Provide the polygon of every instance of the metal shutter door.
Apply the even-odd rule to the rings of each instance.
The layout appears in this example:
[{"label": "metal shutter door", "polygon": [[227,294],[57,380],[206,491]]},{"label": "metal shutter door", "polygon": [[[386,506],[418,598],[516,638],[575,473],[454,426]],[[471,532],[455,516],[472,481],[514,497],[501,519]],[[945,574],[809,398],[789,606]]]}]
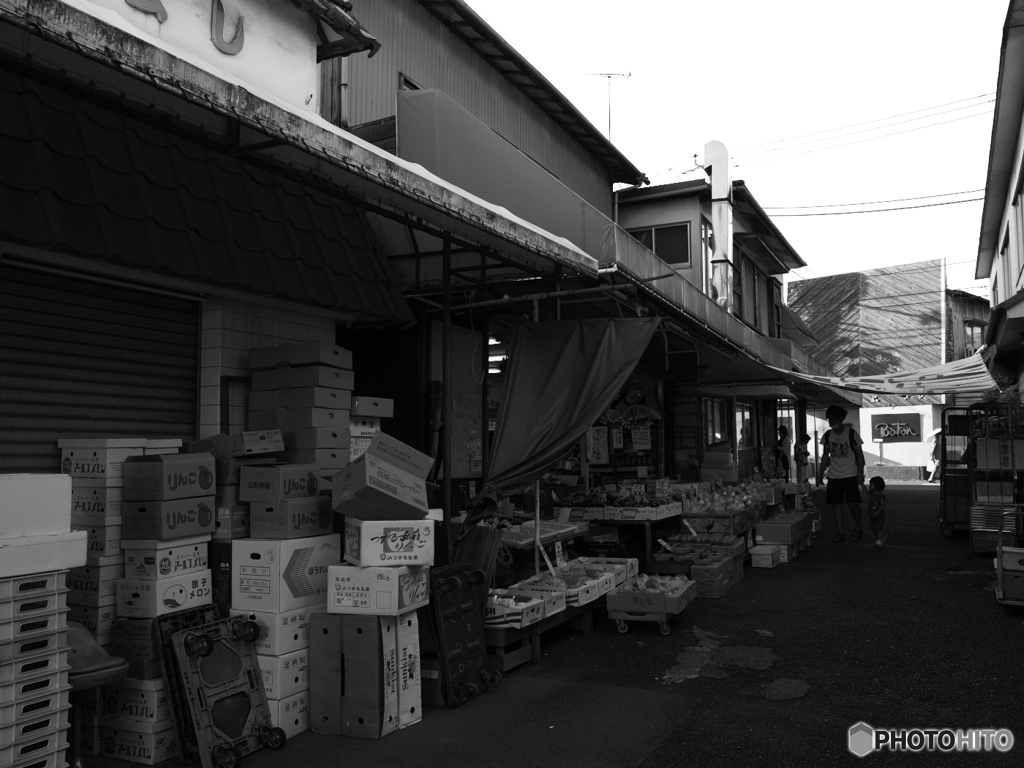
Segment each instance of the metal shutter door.
[{"label": "metal shutter door", "polygon": [[58,274],[42,273],[0,265],[0,473],[61,471],[57,436],[95,437],[116,436],[176,437],[188,442],[196,436],[200,303],[193,301]]}]

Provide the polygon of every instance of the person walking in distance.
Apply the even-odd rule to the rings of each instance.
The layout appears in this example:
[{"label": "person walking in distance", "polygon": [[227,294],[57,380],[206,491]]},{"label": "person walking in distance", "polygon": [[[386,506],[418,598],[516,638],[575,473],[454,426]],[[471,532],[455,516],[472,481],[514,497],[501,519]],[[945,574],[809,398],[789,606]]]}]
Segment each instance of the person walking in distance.
[{"label": "person walking in distance", "polygon": [[817,481],[820,486],[823,476],[827,477],[826,502],[831,506],[837,533],[832,539],[833,543],[845,542],[843,514],[843,504],[849,507],[854,526],[850,539],[857,542],[863,535],[860,486],[864,481],[865,460],[862,449],[863,441],[853,428],[843,423],[848,411],[833,404],[826,411],[826,419],[830,427],[821,438],[822,458],[817,471]]},{"label": "person walking in distance", "polygon": [[785,426],[778,426],[778,438],[776,446],[776,458],[777,464],[776,477],[780,477],[784,479],[786,483],[790,482],[790,456],[792,452],[792,439],[788,433],[788,428]]}]

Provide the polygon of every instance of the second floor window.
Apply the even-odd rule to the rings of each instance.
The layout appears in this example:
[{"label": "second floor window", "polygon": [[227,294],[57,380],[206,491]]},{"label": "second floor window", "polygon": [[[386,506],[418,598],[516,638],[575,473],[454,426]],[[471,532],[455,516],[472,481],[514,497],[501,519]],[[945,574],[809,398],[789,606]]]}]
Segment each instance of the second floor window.
[{"label": "second floor window", "polygon": [[985,326],[980,324],[975,324],[969,323],[965,325],[965,356],[971,356],[982,346],[985,334]]},{"label": "second floor window", "polygon": [[666,263],[675,266],[690,266],[689,224],[672,225],[631,229],[626,231]]}]

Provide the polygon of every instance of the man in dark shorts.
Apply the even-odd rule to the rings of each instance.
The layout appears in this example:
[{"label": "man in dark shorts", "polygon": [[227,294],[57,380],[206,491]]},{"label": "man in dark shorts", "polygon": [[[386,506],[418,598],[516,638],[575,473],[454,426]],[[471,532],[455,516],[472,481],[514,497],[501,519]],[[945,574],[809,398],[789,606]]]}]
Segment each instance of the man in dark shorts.
[{"label": "man in dark shorts", "polygon": [[855,524],[850,539],[856,541],[863,536],[862,524],[861,499],[859,487],[864,481],[865,460],[862,449],[863,441],[853,428],[843,423],[848,411],[834,404],[826,410],[826,418],[830,427],[821,438],[822,456],[817,475],[819,486],[823,476],[827,476],[826,503],[831,505],[837,533],[832,539],[833,543],[844,542],[843,505],[848,505]]}]

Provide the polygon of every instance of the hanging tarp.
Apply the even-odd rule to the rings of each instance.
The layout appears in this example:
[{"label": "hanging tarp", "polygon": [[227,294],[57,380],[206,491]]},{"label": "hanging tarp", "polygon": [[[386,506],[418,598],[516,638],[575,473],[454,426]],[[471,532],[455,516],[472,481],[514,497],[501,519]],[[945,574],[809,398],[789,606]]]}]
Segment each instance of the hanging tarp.
[{"label": "hanging tarp", "polygon": [[519,492],[550,469],[551,465],[579,440],[604,412],[631,375],[659,324],[659,318],[635,318],[523,323],[516,328],[510,351],[503,398],[500,406],[492,449],[488,476],[482,494],[504,496]]},{"label": "hanging tarp", "polygon": [[980,393],[999,389],[979,352],[969,357],[945,364],[903,373],[869,376],[822,376],[798,373],[777,368],[771,368],[787,379],[867,393],[918,395],[934,395]]}]

